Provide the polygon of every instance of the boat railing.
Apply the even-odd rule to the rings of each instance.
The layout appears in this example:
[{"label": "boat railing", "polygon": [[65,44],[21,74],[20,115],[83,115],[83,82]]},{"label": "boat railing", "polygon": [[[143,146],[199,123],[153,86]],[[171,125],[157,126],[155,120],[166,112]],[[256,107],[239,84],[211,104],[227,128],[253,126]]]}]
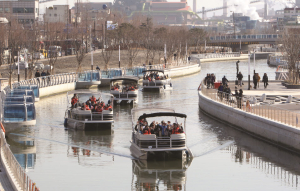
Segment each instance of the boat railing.
[{"label": "boat railing", "polygon": [[24,169],[19,163],[10,149],[9,145],[7,143],[5,138],[5,134],[3,133],[3,129],[0,130],[1,152],[1,157],[3,162],[7,169],[7,172],[12,174],[10,174],[11,178],[12,176],[16,182],[17,185],[16,186],[20,187],[20,190],[27,191],[39,191],[39,188],[37,188],[36,184],[32,181],[26,173]]},{"label": "boat railing", "polygon": [[[185,139],[173,139],[170,137],[157,137],[154,139],[145,139],[147,140],[138,139],[136,136],[135,141],[135,143],[141,148],[153,149],[166,148],[173,148],[184,147],[186,146],[185,141]],[[144,135],[147,136],[149,135]]]},{"label": "boat railing", "polygon": [[65,74],[60,74],[45,76],[40,77],[36,78],[28,79],[30,80],[25,80],[18,82],[13,85],[13,87],[17,87],[21,85],[36,85],[40,88],[48,87],[63,84],[75,82],[77,81],[77,77],[76,73],[63,73]]},{"label": "boat railing", "polygon": [[[133,92],[135,91],[127,90],[129,91],[123,90],[121,91],[119,91],[119,93],[114,95],[114,96],[118,95],[119,96],[115,98],[127,98],[128,99],[130,97],[132,96],[128,96],[133,94],[129,94],[129,92]],[[126,97],[123,96],[124,94],[125,96]]]},{"label": "boat railing", "polygon": [[202,59],[217,58],[232,57],[240,57],[240,52],[221,52],[219,53],[212,53],[198,54],[198,58]]},{"label": "boat railing", "polygon": [[104,116],[104,113],[102,112],[92,112],[88,113],[74,114],[72,115],[71,113],[71,118],[78,120],[88,121],[99,120],[106,120]]}]

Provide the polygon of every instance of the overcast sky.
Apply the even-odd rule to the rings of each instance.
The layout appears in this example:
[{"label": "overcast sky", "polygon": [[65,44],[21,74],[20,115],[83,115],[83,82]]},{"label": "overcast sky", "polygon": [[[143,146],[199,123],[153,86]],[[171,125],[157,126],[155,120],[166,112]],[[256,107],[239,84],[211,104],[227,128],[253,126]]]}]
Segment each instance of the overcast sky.
[{"label": "overcast sky", "polygon": [[[208,0],[210,1],[197,0],[197,10],[201,10],[203,6],[207,9],[212,8],[219,7],[223,6],[223,0]],[[40,4],[40,14],[44,14],[45,8],[51,6],[61,4],[67,4],[67,3],[72,7],[77,0],[55,0],[57,1],[53,1],[46,3]],[[257,3],[254,5],[250,5],[245,7],[245,2],[250,2],[250,0],[228,0],[229,4],[239,4],[244,7],[243,11],[249,7],[249,8],[254,9],[259,9],[263,8],[263,3]],[[275,10],[282,8],[286,2],[290,1],[288,0],[269,0],[267,1],[272,1],[274,6],[275,6]],[[113,0],[91,0],[88,2],[113,2]],[[188,0],[188,5],[192,7],[193,9],[193,0]],[[223,11],[216,11],[215,14],[217,15],[221,15]],[[167,0],[170,2],[180,2],[180,0]],[[86,2],[88,0],[79,0],[82,2]],[[260,1],[265,1],[263,0],[262,0]]]}]

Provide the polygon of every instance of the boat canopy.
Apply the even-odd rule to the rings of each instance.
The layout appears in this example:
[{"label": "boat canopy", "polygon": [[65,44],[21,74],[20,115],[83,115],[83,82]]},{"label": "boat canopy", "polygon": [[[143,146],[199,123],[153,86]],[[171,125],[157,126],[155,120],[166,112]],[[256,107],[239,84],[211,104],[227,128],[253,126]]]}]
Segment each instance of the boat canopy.
[{"label": "boat canopy", "polygon": [[162,70],[151,69],[149,70],[144,70],[143,73],[152,72],[160,72],[164,74],[164,71]]},{"label": "boat canopy", "polygon": [[178,117],[185,118],[187,117],[186,114],[177,113],[167,112],[158,112],[156,113],[144,114],[139,117],[138,120],[144,119],[152,117],[158,117],[165,116]]},{"label": "boat canopy", "polygon": [[114,78],[110,80],[110,82],[121,81],[132,81],[137,83],[139,79],[138,78],[128,77],[122,77],[118,78]]}]

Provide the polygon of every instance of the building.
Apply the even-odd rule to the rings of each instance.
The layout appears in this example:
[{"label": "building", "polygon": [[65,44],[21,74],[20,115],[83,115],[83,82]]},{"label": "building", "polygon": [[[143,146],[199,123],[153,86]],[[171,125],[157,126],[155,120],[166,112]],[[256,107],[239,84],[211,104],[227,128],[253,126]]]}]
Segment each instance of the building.
[{"label": "building", "polygon": [[45,22],[54,23],[59,23],[57,22],[66,23],[70,22],[69,5],[53,5],[53,7],[50,7],[46,8],[46,11],[44,17]]},{"label": "building", "polygon": [[39,12],[39,1],[37,0],[13,0],[9,1],[1,1],[0,6],[0,17],[5,17],[9,20],[14,19],[18,20],[19,23],[25,23],[23,24],[33,23],[38,20]]},{"label": "building", "polygon": [[153,23],[160,24],[170,25],[171,24],[191,24],[192,22],[192,15],[194,14],[190,6],[188,6],[186,1],[185,0],[181,0],[181,2],[150,2],[149,7],[149,11],[145,12],[146,13],[153,18]]}]

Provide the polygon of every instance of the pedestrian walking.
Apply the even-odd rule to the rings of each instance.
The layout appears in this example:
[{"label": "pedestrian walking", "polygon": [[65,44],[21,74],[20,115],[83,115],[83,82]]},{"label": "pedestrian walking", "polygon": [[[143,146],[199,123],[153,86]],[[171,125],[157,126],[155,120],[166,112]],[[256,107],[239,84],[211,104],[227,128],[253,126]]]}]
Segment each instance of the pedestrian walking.
[{"label": "pedestrian walking", "polygon": [[41,75],[39,71],[38,69],[35,74],[35,78],[37,78],[38,85],[39,83],[40,85],[40,80],[38,79],[42,76]]},{"label": "pedestrian walking", "polygon": [[237,105],[240,110],[242,107],[243,92],[243,91],[244,90],[240,89],[239,92],[237,99]]},{"label": "pedestrian walking", "polygon": [[214,88],[215,78],[214,74],[212,72],[211,77],[211,84],[212,88]]},{"label": "pedestrian walking", "polygon": [[41,74],[42,80],[45,85],[45,80],[46,72],[43,70]]},{"label": "pedestrian walking", "polygon": [[225,75],[224,76],[222,79],[222,83],[224,87],[227,83],[228,82],[229,82]]},{"label": "pedestrian walking", "polygon": [[258,73],[257,74],[257,86],[259,89],[259,83],[261,79]]},{"label": "pedestrian walking", "polygon": [[242,82],[243,76],[241,72],[239,72],[237,76],[238,80],[238,86],[242,86]]},{"label": "pedestrian walking", "polygon": [[268,77],[266,73],[264,73],[263,79],[264,85],[265,90],[266,89],[268,85]]},{"label": "pedestrian walking", "polygon": [[257,87],[257,83],[258,79],[257,74],[256,72],[253,76],[253,79],[254,89],[258,88]]}]

